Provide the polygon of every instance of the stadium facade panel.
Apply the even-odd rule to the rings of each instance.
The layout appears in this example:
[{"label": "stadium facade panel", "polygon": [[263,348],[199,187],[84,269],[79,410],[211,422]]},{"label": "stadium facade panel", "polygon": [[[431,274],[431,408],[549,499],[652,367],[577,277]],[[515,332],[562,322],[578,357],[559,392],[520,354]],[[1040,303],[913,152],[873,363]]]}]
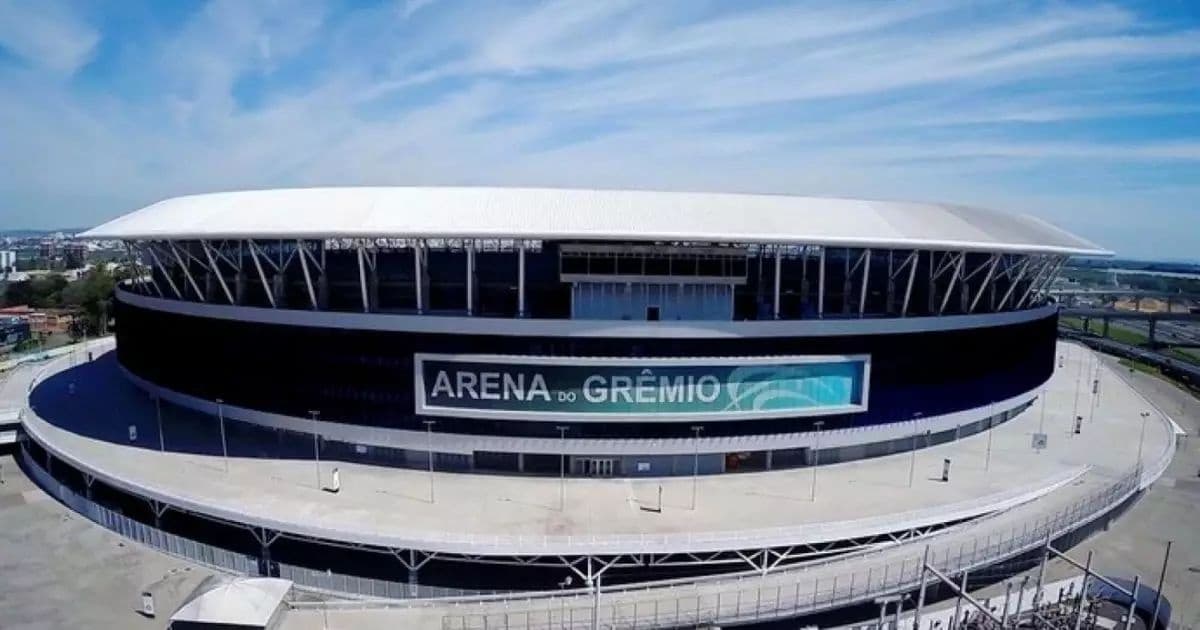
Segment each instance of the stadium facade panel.
[{"label": "stadium facade panel", "polygon": [[1105,254],[1094,245],[1033,219],[962,207],[748,195],[499,189],[320,189],[221,194],[168,200],[96,228],[90,236],[123,239],[139,262],[140,273],[118,292],[118,358],[134,382],[156,394],[260,427],[275,442],[317,433],[352,459],[453,470],[601,476],[695,474],[793,467],[887,454],[989,428],[1026,408],[1053,370],[1056,312],[1042,292],[1070,254]]}]

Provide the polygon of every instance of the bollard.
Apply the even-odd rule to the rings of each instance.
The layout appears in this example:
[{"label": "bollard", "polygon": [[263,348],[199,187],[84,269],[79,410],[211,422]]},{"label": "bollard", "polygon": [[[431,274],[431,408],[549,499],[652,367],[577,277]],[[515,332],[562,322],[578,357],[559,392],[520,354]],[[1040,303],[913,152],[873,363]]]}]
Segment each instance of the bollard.
[{"label": "bollard", "polygon": [[1074,429],[1074,434],[1081,434],[1082,416],[1076,416],[1075,420]]},{"label": "bollard", "polygon": [[943,461],[943,465],[941,481],[945,482],[949,481],[950,468],[951,464],[951,459],[945,458]]}]

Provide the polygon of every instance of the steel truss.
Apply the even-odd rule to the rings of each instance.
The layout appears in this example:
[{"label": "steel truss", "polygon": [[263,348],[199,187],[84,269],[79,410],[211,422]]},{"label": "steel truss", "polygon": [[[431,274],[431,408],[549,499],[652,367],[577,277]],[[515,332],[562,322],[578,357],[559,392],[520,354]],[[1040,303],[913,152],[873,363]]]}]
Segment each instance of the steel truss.
[{"label": "steel truss", "polygon": [[[987,515],[875,534],[856,538],[790,545],[701,552],[600,554],[570,554],[490,555],[428,551],[408,548],[386,547],[353,542],[324,539],[233,521],[173,505],[161,500],[146,498],[154,518],[154,527],[161,528],[162,517],[169,511],[199,517],[208,521],[248,531],[260,545],[263,562],[270,563],[270,546],[281,538],[322,545],[390,555],[409,573],[407,582],[416,584],[420,568],[433,561],[500,566],[557,568],[565,569],[585,580],[596,579],[611,569],[690,567],[713,567],[730,571],[749,570],[765,575],[775,570],[815,560],[877,549],[921,539],[946,529]],[[95,480],[89,476],[85,481],[89,492]]]},{"label": "steel truss", "polygon": [[[363,313],[384,310],[378,299],[379,253],[412,251],[414,301],[418,314],[429,309],[429,252],[438,250],[466,252],[466,314],[473,315],[477,309],[476,252],[505,252],[517,256],[517,317],[526,316],[525,253],[541,251],[542,241],[511,239],[338,238],[331,239],[142,240],[125,242],[137,273],[132,285],[146,295],[231,305],[245,304],[248,282],[258,285],[270,308],[282,308],[287,271],[299,267],[307,309],[324,310],[327,300],[326,258],[329,252],[353,255],[357,274],[358,299]],[[1003,312],[1036,304],[1068,258],[1064,255],[1053,254],[869,248],[845,249],[841,272],[841,315],[865,317],[875,312],[909,318],[919,267],[925,267],[926,313],[934,316],[952,313]],[[781,295],[787,291],[798,290],[802,304],[810,304],[809,258],[816,257],[815,316],[823,319],[828,305],[827,247],[807,245],[761,245],[738,243],[722,248],[772,260],[774,276],[766,288],[773,318],[781,319]],[[786,277],[783,259],[802,259],[800,277]],[[886,278],[873,289],[881,292],[881,309],[872,309],[872,278]]]}]

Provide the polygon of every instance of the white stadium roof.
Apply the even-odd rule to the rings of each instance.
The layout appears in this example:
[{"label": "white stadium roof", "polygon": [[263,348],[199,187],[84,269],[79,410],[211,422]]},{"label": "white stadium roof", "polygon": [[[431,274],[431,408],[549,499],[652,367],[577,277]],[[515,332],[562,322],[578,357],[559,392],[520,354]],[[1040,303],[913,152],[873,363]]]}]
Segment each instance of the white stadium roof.
[{"label": "white stadium roof", "polygon": [[834,246],[972,250],[1081,255],[1111,255],[1100,247],[1034,217],[954,205],[752,194],[512,188],[396,187],[286,189],[217,193],[167,199],[108,222],[84,233],[83,237],[122,239],[359,238],[400,237],[789,243]]}]

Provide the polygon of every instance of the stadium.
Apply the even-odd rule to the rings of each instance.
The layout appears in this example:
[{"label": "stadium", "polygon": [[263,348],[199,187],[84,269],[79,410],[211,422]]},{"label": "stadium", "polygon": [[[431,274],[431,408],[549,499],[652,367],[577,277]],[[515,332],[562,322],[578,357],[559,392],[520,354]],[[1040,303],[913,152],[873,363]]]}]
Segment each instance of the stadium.
[{"label": "stadium", "polygon": [[[910,554],[938,537],[971,533],[971,567],[996,565],[1021,557],[1045,538],[1080,536],[1161,475],[1174,441],[1165,417],[1146,434],[1131,467],[1093,465],[1106,445],[1138,442],[1138,427],[1104,415],[1133,397],[1102,403],[1101,382],[1111,378],[1091,355],[1056,341],[1057,309],[1045,290],[1069,257],[1110,255],[1103,248],[1032,217],[940,204],[729,194],[498,188],[328,188],[202,194],[165,200],[89,230],[87,238],[123,240],[138,271],[115,292],[116,350],[98,344],[95,361],[71,360],[29,383],[31,409],[24,424],[23,454],[64,502],[83,497],[142,525],[232,553],[206,562],[246,573],[283,576],[324,590],[393,597],[597,587],[602,576],[622,585],[732,576],[740,571],[783,577],[787,571],[865,552]],[[914,565],[861,577],[839,601],[837,577],[828,606],[838,607],[917,580]],[[980,527],[1050,507],[1044,529],[979,545]],[[802,589],[773,591],[776,616],[798,615]],[[1052,435],[1046,457],[1048,422],[1064,428],[1086,419],[1097,428]],[[73,421],[85,400],[92,423],[86,431]],[[693,621],[729,621],[719,594],[714,614]],[[951,459],[971,463],[949,483]]]}]

